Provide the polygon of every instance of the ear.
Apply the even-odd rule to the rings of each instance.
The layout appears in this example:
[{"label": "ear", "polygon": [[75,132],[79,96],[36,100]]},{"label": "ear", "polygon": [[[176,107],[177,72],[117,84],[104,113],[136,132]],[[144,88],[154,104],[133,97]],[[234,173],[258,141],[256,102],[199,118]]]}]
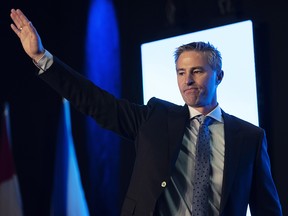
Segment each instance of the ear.
[{"label": "ear", "polygon": [[224,76],[224,71],[222,70],[218,72],[217,71],[217,75],[216,80],[218,86],[221,82]]}]

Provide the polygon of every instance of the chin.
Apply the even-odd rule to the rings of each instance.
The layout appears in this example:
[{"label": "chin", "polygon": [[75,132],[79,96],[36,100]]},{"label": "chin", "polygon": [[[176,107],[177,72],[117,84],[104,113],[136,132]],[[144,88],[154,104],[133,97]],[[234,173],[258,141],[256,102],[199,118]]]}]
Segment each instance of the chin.
[{"label": "chin", "polygon": [[193,99],[195,100],[187,99],[185,100],[184,100],[186,104],[192,107],[197,107],[201,106],[201,105],[198,100]]},{"label": "chin", "polygon": [[199,104],[196,103],[186,102],[187,105],[195,108],[200,107]]}]

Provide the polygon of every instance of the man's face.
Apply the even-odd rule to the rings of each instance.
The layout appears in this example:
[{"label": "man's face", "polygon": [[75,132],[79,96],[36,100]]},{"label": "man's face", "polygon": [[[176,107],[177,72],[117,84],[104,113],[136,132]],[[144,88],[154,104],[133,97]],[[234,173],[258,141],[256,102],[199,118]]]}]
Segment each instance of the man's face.
[{"label": "man's face", "polygon": [[202,52],[190,51],[184,51],[179,57],[176,63],[177,78],[178,84],[179,89],[184,100],[186,104],[195,108],[202,113],[207,113],[211,111],[217,104],[217,100],[216,91],[218,85],[221,81],[223,77],[223,73],[222,71],[217,74],[217,72],[212,70],[208,62],[207,56]]}]

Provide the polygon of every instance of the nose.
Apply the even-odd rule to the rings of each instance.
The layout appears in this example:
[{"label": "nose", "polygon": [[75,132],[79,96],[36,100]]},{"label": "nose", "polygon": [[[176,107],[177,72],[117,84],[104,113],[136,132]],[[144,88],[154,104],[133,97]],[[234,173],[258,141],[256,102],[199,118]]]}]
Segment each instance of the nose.
[{"label": "nose", "polygon": [[188,85],[188,86],[193,84],[194,82],[193,75],[192,74],[188,74],[186,78],[186,85]]}]

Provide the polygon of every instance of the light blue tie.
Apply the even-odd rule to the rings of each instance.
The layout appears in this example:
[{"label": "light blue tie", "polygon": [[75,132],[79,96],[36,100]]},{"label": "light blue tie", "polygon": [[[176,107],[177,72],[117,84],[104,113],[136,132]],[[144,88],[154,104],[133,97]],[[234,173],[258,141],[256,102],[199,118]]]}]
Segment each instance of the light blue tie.
[{"label": "light blue tie", "polygon": [[201,115],[202,116],[196,117],[200,124],[196,147],[195,160],[195,170],[193,191],[192,206],[192,216],[207,216],[209,211],[208,210],[209,207],[208,198],[210,187],[210,157],[211,148],[210,147],[210,132],[208,126],[213,120],[212,118]]}]

